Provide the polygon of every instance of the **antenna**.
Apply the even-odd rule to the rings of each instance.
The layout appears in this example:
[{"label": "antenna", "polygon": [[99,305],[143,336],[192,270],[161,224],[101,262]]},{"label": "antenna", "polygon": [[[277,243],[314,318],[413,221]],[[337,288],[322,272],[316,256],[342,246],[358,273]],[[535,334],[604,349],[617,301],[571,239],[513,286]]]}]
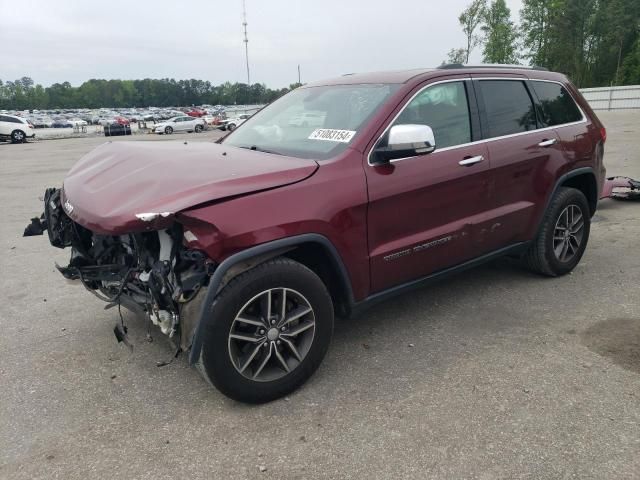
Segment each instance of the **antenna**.
[{"label": "antenna", "polygon": [[249,68],[248,49],[247,25],[246,14],[246,4],[245,0],[243,0],[243,23],[244,35],[245,53],[246,59],[247,81],[247,85],[251,86],[250,85],[250,72]]}]

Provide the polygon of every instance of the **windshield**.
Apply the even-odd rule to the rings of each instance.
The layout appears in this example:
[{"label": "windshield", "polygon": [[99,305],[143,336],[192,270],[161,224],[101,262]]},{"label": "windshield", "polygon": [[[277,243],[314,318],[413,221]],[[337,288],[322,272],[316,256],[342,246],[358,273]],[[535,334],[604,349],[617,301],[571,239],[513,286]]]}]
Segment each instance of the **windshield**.
[{"label": "windshield", "polygon": [[398,84],[355,84],[299,88],[289,93],[245,121],[241,127],[224,139],[224,144],[232,146],[303,158],[319,160],[330,158],[345,150],[367,120],[388,97],[398,89]]}]

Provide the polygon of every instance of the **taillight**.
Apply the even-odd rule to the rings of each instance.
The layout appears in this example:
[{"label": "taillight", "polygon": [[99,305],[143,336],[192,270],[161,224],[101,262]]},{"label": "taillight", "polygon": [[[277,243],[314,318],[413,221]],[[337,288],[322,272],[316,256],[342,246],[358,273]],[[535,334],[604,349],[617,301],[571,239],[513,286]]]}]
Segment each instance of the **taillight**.
[{"label": "taillight", "polygon": [[607,138],[606,128],[605,127],[601,127],[600,131],[602,142],[605,143]]}]

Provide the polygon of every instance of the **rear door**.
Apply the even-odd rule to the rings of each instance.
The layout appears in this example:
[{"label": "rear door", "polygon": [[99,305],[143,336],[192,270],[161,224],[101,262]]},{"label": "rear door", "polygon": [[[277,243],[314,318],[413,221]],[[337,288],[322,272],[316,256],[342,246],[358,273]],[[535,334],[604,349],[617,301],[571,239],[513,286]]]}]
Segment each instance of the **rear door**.
[{"label": "rear door", "polygon": [[476,104],[471,82],[459,79],[435,82],[421,87],[401,109],[382,134],[383,142],[390,126],[401,124],[425,124],[433,128],[437,150],[430,154],[399,159],[385,165],[365,165],[369,196],[368,217],[368,234],[371,269],[371,291],[376,292],[412,280],[460,263],[475,256],[471,239],[474,221],[489,207],[488,182],[487,174],[489,167],[486,145],[471,143],[480,136]]},{"label": "rear door", "polygon": [[[595,145],[587,127],[587,118],[577,105],[568,89],[560,83],[553,81],[535,79],[529,82],[540,106],[539,117],[543,127],[553,127],[556,132],[570,163],[576,162],[575,168],[582,166],[590,166],[593,160]],[[586,163],[579,166],[580,161]],[[594,137],[600,138],[599,134]]]},{"label": "rear door", "polygon": [[181,131],[185,131],[190,129],[191,121],[191,117],[190,117],[184,116],[186,117],[180,117],[178,120],[179,130]]},{"label": "rear door", "polygon": [[510,245],[531,239],[539,217],[546,204],[546,197],[557,170],[563,162],[562,148],[558,141],[558,136],[553,128],[543,128],[526,78],[475,78],[474,84],[478,99],[483,136],[487,141],[491,166],[490,187],[491,204],[478,228],[475,248],[484,253],[494,251]]}]

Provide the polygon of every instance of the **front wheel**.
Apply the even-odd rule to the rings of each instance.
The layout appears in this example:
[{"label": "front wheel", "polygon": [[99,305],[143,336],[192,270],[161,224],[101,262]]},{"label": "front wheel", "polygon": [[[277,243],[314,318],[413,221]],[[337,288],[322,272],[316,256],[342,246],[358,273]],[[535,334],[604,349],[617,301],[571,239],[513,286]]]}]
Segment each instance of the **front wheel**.
[{"label": "front wheel", "polygon": [[169,126],[167,126],[164,131],[165,131],[166,134],[172,134],[173,132],[173,128]]},{"label": "front wheel", "polygon": [[561,187],[552,200],[544,217],[542,226],[537,236],[525,254],[524,260],[529,269],[541,274],[549,276],[558,276],[566,274],[573,270],[579,262],[585,251],[590,231],[590,209],[585,195],[579,190],[573,188]]},{"label": "front wheel", "polygon": [[203,126],[201,125],[196,125],[195,128],[195,132],[197,133],[201,133],[203,130]]},{"label": "front wheel", "polygon": [[199,368],[205,377],[223,393],[231,398],[248,403],[262,403],[282,397],[301,386],[317,369],[326,353],[332,336],[334,316],[331,298],[322,280],[312,271],[303,265],[287,258],[280,258],[263,263],[233,279],[220,293],[209,310],[204,336]]},{"label": "front wheel", "polygon": [[236,127],[236,125],[232,123],[228,125],[227,128],[228,131],[233,131]]},{"label": "front wheel", "polygon": [[11,134],[11,139],[12,143],[22,143],[25,141],[26,137],[25,133],[23,131],[19,130],[14,130]]}]

